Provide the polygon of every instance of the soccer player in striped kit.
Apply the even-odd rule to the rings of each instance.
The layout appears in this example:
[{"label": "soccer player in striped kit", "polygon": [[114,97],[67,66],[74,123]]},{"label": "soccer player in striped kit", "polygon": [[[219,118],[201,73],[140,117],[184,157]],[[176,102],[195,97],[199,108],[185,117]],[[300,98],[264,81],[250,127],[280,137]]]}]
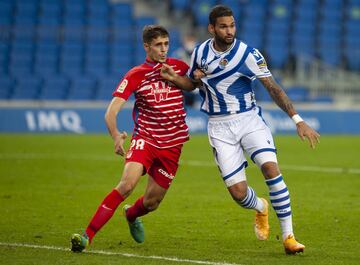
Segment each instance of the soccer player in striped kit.
[{"label": "soccer player in striped kit", "polygon": [[[106,123],[110,134],[114,141],[115,153],[127,158],[120,183],[105,197],[92,218],[88,226],[83,234],[73,234],[71,239],[72,251],[77,252],[83,251],[91,242],[96,233],[100,230],[113,215],[118,206],[130,195],[140,179],[146,172],[149,176],[145,193],[132,206],[124,205],[123,212],[129,226],[130,232],[135,241],[139,243],[144,242],[144,230],[140,217],[156,209],[164,197],[176,173],[183,143],[189,139],[188,128],[185,122],[186,114],[183,105],[183,95],[180,89],[160,76],[160,70],[163,63],[171,66],[179,76],[185,75],[189,68],[187,64],[174,58],[166,58],[169,47],[169,35],[164,27],[151,25],[145,27],[143,31],[143,42],[147,57],[144,63],[130,70],[121,81],[113,94],[114,98],[109,105],[105,117]],[[127,136],[126,132],[120,132],[117,127],[117,115],[124,105],[126,101],[133,92],[135,96],[135,103],[133,111],[133,117],[135,125],[129,150],[125,153],[123,145]]]},{"label": "soccer player in striped kit", "polygon": [[255,96],[250,83],[257,78],[262,82],[277,105],[292,118],[296,125],[298,134],[303,141],[306,137],[314,149],[320,135],[305,123],[297,113],[288,97],[278,84],[274,81],[263,56],[257,49],[250,47],[243,42],[235,38],[236,28],[232,10],[225,6],[218,5],[214,7],[210,13],[208,29],[213,37],[197,46],[193,52],[188,77],[181,77],[174,72],[171,66],[163,65],[162,70],[162,76],[185,90],[191,90],[198,86],[203,100],[201,110],[209,115],[208,130],[209,142],[213,149],[215,160],[221,172],[222,177],[233,199],[243,208],[256,210],[254,227],[256,236],[259,240],[265,240],[269,238],[268,203],[264,198],[259,198],[251,187],[247,185],[245,170],[248,164],[245,157],[245,153],[249,155],[254,163],[260,168],[269,189],[270,200],[280,222],[283,243],[286,254],[293,254],[304,251],[305,246],[296,241],[293,230],[292,221],[292,213],[290,203],[290,196],[277,162],[276,150],[272,135],[270,130],[261,116],[261,109],[256,105]]}]

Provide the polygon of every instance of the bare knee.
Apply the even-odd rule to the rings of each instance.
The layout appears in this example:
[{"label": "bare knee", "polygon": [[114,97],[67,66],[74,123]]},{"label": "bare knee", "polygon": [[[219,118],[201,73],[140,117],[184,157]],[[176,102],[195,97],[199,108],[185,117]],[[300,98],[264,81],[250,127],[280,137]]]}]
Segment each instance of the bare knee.
[{"label": "bare knee", "polygon": [[232,197],[235,201],[240,201],[244,199],[246,197],[247,193],[247,185],[246,181],[245,181],[238,183],[228,188],[229,191]]},{"label": "bare knee", "polygon": [[132,192],[135,186],[136,185],[132,183],[127,181],[120,181],[120,182],[116,188],[122,196],[122,197],[127,198]]},{"label": "bare knee", "polygon": [[277,177],[279,174],[280,176],[280,170],[277,163],[273,162],[266,162],[261,166],[261,170],[263,174],[266,179],[271,179]]},{"label": "bare knee", "polygon": [[144,198],[144,199],[143,203],[145,208],[149,211],[153,211],[157,209],[159,206],[162,200],[162,198],[157,198],[153,197],[155,198]]}]

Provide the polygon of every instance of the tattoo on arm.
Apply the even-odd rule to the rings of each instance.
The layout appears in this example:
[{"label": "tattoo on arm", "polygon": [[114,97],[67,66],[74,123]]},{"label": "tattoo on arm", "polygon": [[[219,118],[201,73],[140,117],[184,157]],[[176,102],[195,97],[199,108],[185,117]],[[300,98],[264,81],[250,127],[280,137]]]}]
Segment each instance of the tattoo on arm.
[{"label": "tattoo on arm", "polygon": [[291,117],[292,116],[297,113],[290,99],[289,98],[280,86],[272,77],[268,77],[266,78],[261,78],[259,79],[268,91],[271,97],[278,106]]}]

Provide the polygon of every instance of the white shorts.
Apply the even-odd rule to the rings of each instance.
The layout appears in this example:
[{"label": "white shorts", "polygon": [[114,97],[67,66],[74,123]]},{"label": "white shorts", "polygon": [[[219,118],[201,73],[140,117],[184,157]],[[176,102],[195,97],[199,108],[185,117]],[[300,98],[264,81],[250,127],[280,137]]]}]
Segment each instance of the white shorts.
[{"label": "white shorts", "polygon": [[264,121],[261,116],[261,109],[257,107],[252,110],[243,113],[210,117],[208,123],[208,133],[210,145],[212,146],[216,162],[220,170],[223,179],[227,187],[231,186],[246,179],[245,169],[248,164],[245,156],[245,152],[259,168],[266,162],[277,162],[276,150],[271,131]]}]

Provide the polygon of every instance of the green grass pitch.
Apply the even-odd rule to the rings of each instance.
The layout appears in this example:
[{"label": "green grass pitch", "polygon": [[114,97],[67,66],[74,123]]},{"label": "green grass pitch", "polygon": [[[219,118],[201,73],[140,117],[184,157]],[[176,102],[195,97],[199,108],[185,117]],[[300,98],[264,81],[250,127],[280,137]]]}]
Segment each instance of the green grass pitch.
[{"label": "green grass pitch", "polygon": [[[1,134],[0,142],[0,264],[213,264],[217,263],[251,264],[360,264],[359,252],[360,218],[360,136],[323,136],[317,148],[312,150],[295,136],[276,136],[276,141],[280,166],[291,195],[295,233],[300,242],[306,245],[305,254],[293,256],[285,256],[279,236],[280,231],[274,210],[270,212],[271,235],[269,241],[263,242],[256,240],[253,230],[254,212],[240,208],[229,196],[215,166],[206,136],[194,135],[184,148],[178,173],[159,209],[143,218],[146,235],[145,243],[138,244],[130,237],[126,223],[119,209],[108,224],[96,236],[88,253],[75,254],[68,251],[70,235],[75,232],[81,232],[86,226],[103,197],[117,184],[123,168],[123,159],[113,154],[113,144],[111,138],[105,135],[13,135]],[[247,171],[248,181],[260,196],[268,198],[266,186],[258,169],[251,161]],[[146,184],[145,176],[132,195],[126,200],[132,204],[143,191]],[[29,245],[20,246],[14,243]]]}]

